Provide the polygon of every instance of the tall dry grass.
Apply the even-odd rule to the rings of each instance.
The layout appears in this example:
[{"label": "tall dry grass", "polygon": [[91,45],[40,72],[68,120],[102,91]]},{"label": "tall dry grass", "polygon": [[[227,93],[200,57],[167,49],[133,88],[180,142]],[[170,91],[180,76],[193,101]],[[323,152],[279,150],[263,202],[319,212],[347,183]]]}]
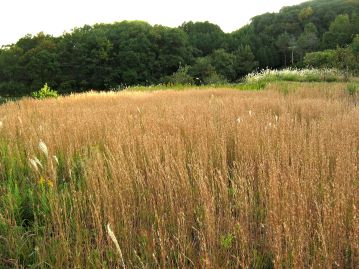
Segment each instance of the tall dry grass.
[{"label": "tall dry grass", "polygon": [[[0,132],[0,213],[0,268],[200,268],[359,268],[359,110],[355,97],[346,93],[344,84],[274,84],[261,92],[242,92],[224,89],[174,92],[87,94],[42,101],[25,100],[0,106],[0,116],[3,122]],[[43,168],[34,169],[28,159],[37,157]],[[40,141],[46,144],[48,158],[39,147]]]}]

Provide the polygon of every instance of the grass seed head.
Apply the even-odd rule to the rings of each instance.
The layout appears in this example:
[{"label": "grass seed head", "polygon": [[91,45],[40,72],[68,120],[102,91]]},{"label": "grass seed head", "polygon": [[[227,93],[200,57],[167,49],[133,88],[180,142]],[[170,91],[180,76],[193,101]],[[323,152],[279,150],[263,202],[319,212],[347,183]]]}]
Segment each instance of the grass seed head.
[{"label": "grass seed head", "polygon": [[39,144],[39,148],[44,154],[48,159],[48,149],[45,143],[41,140],[40,140]]},{"label": "grass seed head", "polygon": [[125,268],[125,266],[123,258],[122,252],[116,237],[114,233],[110,227],[110,225],[108,222],[107,227],[107,231],[109,236],[115,245],[120,257],[120,260],[123,268]]}]

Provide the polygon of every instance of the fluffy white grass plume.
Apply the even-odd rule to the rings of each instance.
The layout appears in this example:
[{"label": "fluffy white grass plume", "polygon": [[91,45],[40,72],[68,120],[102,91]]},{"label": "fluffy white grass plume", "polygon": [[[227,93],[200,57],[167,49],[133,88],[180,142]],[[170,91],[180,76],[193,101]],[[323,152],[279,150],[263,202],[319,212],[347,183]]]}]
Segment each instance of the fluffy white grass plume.
[{"label": "fluffy white grass plume", "polygon": [[30,158],[29,161],[32,166],[32,168],[33,166],[35,170],[38,171],[38,167],[36,161],[35,160]]},{"label": "fluffy white grass plume", "polygon": [[38,169],[39,165],[42,169],[42,165],[40,161],[37,157],[32,157],[34,158],[29,158],[29,161],[32,166],[33,166],[36,171],[38,171]]},{"label": "fluffy white grass plume", "polygon": [[39,149],[43,152],[46,157],[48,157],[48,149],[45,143],[41,140],[40,139],[39,145]]},{"label": "fluffy white grass plume", "polygon": [[257,82],[263,80],[268,80],[273,81],[280,80],[285,77],[291,77],[295,76],[299,81],[305,81],[310,78],[317,77],[317,79],[323,79],[332,77],[343,78],[343,73],[337,69],[325,68],[320,69],[310,68],[303,69],[289,68],[284,69],[280,70],[265,69],[248,74],[245,78],[245,82]]},{"label": "fluffy white grass plume", "polygon": [[56,155],[54,155],[53,158],[58,165],[59,163],[59,161]]},{"label": "fluffy white grass plume", "polygon": [[113,231],[111,230],[110,225],[108,222],[107,227],[107,231],[109,236],[115,245],[120,257],[120,260],[122,268],[125,268],[125,264],[123,258],[122,252],[116,237]]}]

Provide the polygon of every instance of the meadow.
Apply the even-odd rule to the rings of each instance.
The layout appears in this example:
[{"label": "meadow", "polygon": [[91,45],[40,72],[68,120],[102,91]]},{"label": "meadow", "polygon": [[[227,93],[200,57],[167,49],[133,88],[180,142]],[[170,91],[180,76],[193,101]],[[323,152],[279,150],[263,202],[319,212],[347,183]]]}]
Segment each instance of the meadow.
[{"label": "meadow", "polygon": [[44,100],[24,99],[0,105],[0,268],[269,268],[359,268],[359,96],[355,87],[344,82],[320,83],[269,83],[260,91],[203,87],[196,89],[86,93]]}]

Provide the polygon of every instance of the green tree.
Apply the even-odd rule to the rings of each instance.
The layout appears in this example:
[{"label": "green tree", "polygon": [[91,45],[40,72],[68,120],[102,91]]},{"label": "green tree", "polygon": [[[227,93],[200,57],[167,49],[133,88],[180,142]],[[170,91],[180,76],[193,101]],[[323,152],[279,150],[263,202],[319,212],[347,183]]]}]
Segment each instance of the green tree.
[{"label": "green tree", "polygon": [[170,76],[167,76],[162,79],[162,82],[168,84],[178,85],[176,84],[184,85],[193,84],[194,82],[193,78],[189,74],[190,66],[181,66],[177,71]]},{"label": "green tree", "polygon": [[216,72],[215,68],[212,66],[210,57],[206,56],[208,57],[200,57],[196,59],[196,61],[189,71],[190,75],[194,78],[194,80],[197,85],[202,84],[224,83],[226,80]]},{"label": "green tree", "polygon": [[[40,88],[43,84],[47,82],[53,86],[57,86],[59,81],[59,77],[60,71],[58,59],[58,52],[56,39],[50,36],[46,36],[41,33],[40,34],[32,38],[33,40],[32,44],[37,44],[33,47],[27,46],[27,51],[25,51],[20,60],[21,64],[25,70],[25,78],[29,86],[29,90],[33,91]],[[17,46],[23,46],[23,40],[20,40],[21,45],[17,44]]]},{"label": "green tree", "polygon": [[213,52],[210,56],[210,60],[211,64],[215,69],[218,74],[225,78],[229,81],[234,81],[236,78],[236,70],[235,66],[236,60],[236,56],[230,53],[228,53],[223,49],[218,49]]},{"label": "green tree", "polygon": [[258,63],[255,59],[255,57],[249,45],[248,45],[240,47],[234,54],[235,56],[235,64],[234,69],[236,73],[236,80],[237,80],[242,77],[251,72],[256,68],[258,67]]},{"label": "green tree", "polygon": [[30,92],[27,86],[27,82],[24,76],[25,72],[20,60],[23,54],[23,49],[18,47],[14,45],[3,47],[0,51],[0,96],[20,96]]},{"label": "green tree", "polygon": [[214,50],[219,49],[223,47],[226,39],[226,35],[225,34],[218,25],[213,24],[207,21],[205,22],[194,22],[189,22],[183,23],[180,27],[183,31],[187,33],[190,42],[194,49],[194,56],[206,56],[213,52]]},{"label": "green tree", "polygon": [[347,48],[337,48],[335,55],[335,67],[344,71],[348,80],[350,73],[352,73],[357,67],[357,62],[355,57],[351,49]]},{"label": "green tree", "polygon": [[342,47],[343,46],[347,44],[349,44],[352,39],[352,33],[350,20],[349,15],[346,14],[342,15],[338,15],[335,19],[331,24],[329,28],[329,31],[324,34],[323,37],[323,46],[326,48],[335,48],[338,46]]},{"label": "green tree", "polygon": [[150,42],[154,45],[154,49],[156,60],[152,76],[156,80],[163,76],[171,75],[175,72],[183,65],[191,64],[193,62],[192,49],[189,42],[188,37],[185,32],[180,29],[176,28],[172,28],[160,26],[155,26],[152,32],[153,36]]},{"label": "green tree", "polygon": [[303,22],[304,21],[305,21],[313,15],[314,11],[312,7],[310,6],[303,8],[298,15],[299,20]]},{"label": "green tree", "polygon": [[316,26],[312,23],[308,23],[305,27],[303,33],[299,36],[298,41],[298,45],[299,53],[301,54],[301,58],[307,52],[311,52],[316,50],[318,48],[320,41],[318,37],[318,31]]},{"label": "green tree", "polygon": [[276,45],[280,51],[283,55],[284,59],[284,66],[287,66],[287,56],[290,45],[290,39],[291,41],[290,35],[286,32],[278,36],[276,43]]},{"label": "green tree", "polygon": [[352,44],[351,45],[352,50],[355,56],[358,57],[359,57],[359,35],[357,35],[353,40]]},{"label": "green tree", "polygon": [[229,34],[228,39],[227,37],[228,48],[230,52],[236,51],[239,47],[243,46],[248,45],[252,47],[254,43],[255,38],[254,27],[249,24]]}]

